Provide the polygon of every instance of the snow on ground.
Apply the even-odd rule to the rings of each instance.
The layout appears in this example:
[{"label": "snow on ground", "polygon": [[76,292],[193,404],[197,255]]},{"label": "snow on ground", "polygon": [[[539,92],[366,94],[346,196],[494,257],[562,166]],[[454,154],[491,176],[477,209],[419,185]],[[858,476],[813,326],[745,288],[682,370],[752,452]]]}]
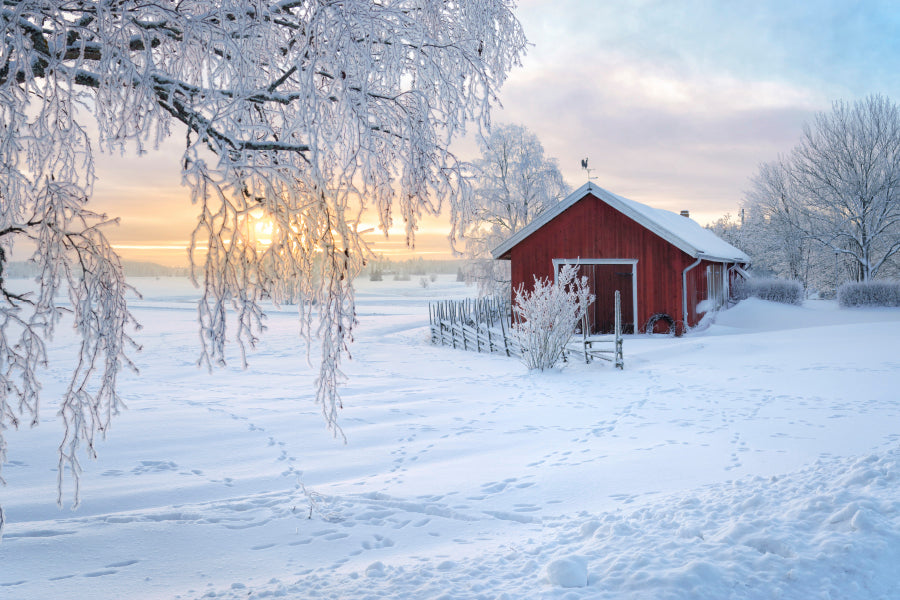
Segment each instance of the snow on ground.
[{"label": "snow on ground", "polygon": [[[9,433],[8,485],[0,491],[8,522],[0,550],[0,599],[264,598],[570,599],[593,598],[897,598],[900,587],[900,310],[840,309],[826,301],[793,308],[750,299],[719,315],[710,328],[681,338],[628,336],[623,373],[602,364],[573,364],[553,372],[529,373],[517,360],[430,346],[428,342],[426,300],[464,296],[472,291],[446,277],[424,288],[417,282],[360,282],[358,335],[343,392],[345,445],[329,436],[311,396],[312,369],[306,365],[290,308],[270,313],[269,329],[246,372],[232,365],[211,375],[194,367],[197,351],[195,292],[179,280],[138,280],[144,298],[132,304],[142,324],[141,375],[125,377],[121,386],[129,407],[115,422],[97,461],[84,461],[83,504],[76,512],[55,507],[55,452],[60,433],[51,399],[64,383],[65,363],[57,358],[49,368],[41,426]],[[62,335],[55,345],[63,353],[73,342]]]}]

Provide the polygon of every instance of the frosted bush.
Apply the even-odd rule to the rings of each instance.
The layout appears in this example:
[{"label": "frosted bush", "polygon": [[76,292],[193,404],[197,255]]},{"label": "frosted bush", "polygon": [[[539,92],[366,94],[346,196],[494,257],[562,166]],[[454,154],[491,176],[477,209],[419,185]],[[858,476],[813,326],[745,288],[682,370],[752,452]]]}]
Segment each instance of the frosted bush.
[{"label": "frosted bush", "polygon": [[773,278],[755,279],[744,280],[735,284],[733,292],[734,297],[739,300],[754,297],[765,300],[787,304],[800,305],[804,297],[804,290],[800,282]]},{"label": "frosted bush", "polygon": [[522,360],[530,370],[552,368],[562,356],[566,345],[587,308],[595,300],[587,284],[587,277],[576,278],[577,265],[565,265],[559,272],[555,282],[535,277],[534,291],[526,291],[522,285],[516,290],[513,311],[514,323],[513,328],[522,346]]},{"label": "frosted bush", "polygon": [[900,282],[855,282],[842,284],[839,288],[837,294],[838,303],[842,307],[858,307],[862,306],[877,307],[900,307]]}]

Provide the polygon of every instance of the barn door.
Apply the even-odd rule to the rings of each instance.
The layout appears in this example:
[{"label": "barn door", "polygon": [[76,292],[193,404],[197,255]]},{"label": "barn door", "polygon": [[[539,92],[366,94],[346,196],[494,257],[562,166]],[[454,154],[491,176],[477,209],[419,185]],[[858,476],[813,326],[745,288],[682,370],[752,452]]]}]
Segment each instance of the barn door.
[{"label": "barn door", "polygon": [[590,324],[590,334],[612,333],[614,329],[614,297],[616,289],[620,292],[623,333],[634,333],[634,267],[634,263],[605,263],[601,264],[582,262],[578,262],[578,277],[584,276],[588,278],[588,285],[596,298],[594,303],[588,308],[588,320]]}]

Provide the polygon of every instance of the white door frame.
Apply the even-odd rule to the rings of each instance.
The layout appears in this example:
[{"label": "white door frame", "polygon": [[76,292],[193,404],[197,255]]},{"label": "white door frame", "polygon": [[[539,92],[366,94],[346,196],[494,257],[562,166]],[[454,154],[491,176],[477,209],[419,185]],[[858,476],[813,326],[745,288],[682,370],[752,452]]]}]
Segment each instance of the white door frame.
[{"label": "white door frame", "polygon": [[573,259],[563,258],[552,259],[554,270],[554,280],[555,282],[560,266],[568,264],[581,265],[630,265],[632,272],[632,285],[633,329],[635,334],[639,332],[637,323],[638,315],[637,270],[638,259],[591,259],[577,258]]}]

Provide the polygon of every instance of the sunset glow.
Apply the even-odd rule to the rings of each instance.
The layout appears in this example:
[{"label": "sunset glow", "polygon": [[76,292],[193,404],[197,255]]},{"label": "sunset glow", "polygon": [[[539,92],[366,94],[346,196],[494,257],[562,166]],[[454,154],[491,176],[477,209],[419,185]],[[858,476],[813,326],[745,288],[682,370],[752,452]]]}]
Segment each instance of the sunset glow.
[{"label": "sunset glow", "polygon": [[255,246],[259,249],[264,249],[272,245],[277,231],[277,227],[274,220],[261,209],[251,212],[250,219],[251,238]]}]

